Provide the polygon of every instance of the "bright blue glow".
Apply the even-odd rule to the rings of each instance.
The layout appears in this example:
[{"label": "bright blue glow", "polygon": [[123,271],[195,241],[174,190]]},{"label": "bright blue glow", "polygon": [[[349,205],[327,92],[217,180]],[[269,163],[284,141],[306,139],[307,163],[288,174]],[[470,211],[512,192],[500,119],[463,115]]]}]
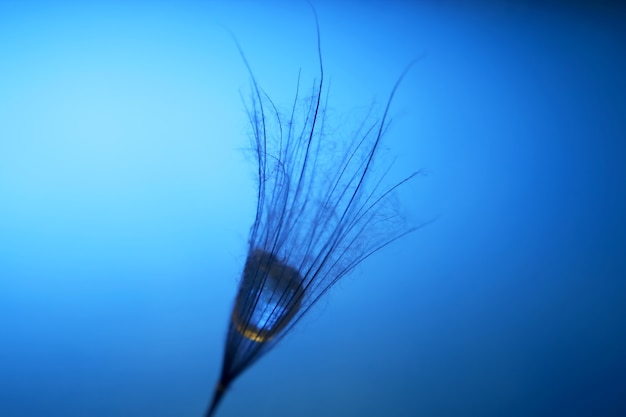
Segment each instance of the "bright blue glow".
[{"label": "bright blue glow", "polygon": [[[542,8],[511,2],[506,5],[412,7],[382,2],[318,4],[325,66],[331,87],[329,121],[337,123],[356,121],[373,98],[380,105],[405,64],[424,51],[427,55],[398,91],[383,157],[396,162],[392,173],[401,176],[421,167],[430,172],[398,195],[408,220],[416,223],[440,215],[432,225],[374,256],[338,287],[303,326],[239,380],[222,405],[218,416],[261,415],[287,416],[474,415],[604,415],[625,409],[617,403],[626,387],[625,293],[625,195],[626,67],[620,18],[609,10]],[[306,3],[187,2],[125,2],[0,4],[0,415],[13,417],[48,416],[201,416],[221,362],[223,339],[246,254],[246,239],[255,208],[254,169],[248,153],[247,120],[241,97],[248,98],[248,76],[226,27],[238,38],[261,85],[278,104],[290,105],[299,67],[306,87],[317,72],[313,19]]]}]

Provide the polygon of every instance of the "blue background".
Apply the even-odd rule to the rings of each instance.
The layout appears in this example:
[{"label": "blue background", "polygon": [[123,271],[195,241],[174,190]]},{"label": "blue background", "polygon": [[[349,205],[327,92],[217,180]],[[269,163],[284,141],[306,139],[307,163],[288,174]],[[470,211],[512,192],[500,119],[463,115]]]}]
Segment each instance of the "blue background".
[{"label": "blue background", "polygon": [[[397,75],[414,56],[426,53],[397,93],[384,158],[395,161],[393,176],[424,168],[429,171],[400,192],[404,216],[414,225],[439,215],[436,222],[376,254],[336,287],[283,343],[236,381],[217,414],[221,416],[433,416],[624,415],[626,384],[626,76],[622,9],[549,4],[540,7],[524,2],[415,2],[317,2],[332,116],[366,108],[373,100],[380,109]],[[0,415],[9,417],[202,416],[217,377],[229,312],[245,256],[247,235],[255,210],[254,160],[244,151],[249,145],[244,103],[249,92],[248,77],[228,30],[236,34],[261,85],[278,104],[290,104],[299,67],[306,83],[317,75],[314,19],[306,2],[104,2],[90,3],[29,2],[0,4]]]}]

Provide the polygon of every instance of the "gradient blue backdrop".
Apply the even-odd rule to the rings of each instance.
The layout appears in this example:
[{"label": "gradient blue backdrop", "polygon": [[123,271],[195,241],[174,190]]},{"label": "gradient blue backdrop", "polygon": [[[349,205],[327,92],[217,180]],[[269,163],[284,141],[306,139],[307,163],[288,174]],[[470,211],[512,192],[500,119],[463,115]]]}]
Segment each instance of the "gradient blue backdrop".
[{"label": "gradient blue backdrop", "polygon": [[[399,194],[408,222],[417,223],[439,215],[437,222],[382,251],[336,287],[291,336],[235,383],[219,410],[219,416],[431,416],[626,415],[626,237],[626,142],[626,65],[621,10],[596,7],[533,6],[525,2],[440,3],[317,1],[326,72],[331,85],[331,116],[383,103],[399,71],[416,55],[427,54],[406,79],[392,108],[393,124],[385,143],[398,175],[423,167],[429,171]],[[261,84],[277,103],[290,103],[299,67],[306,81],[317,75],[315,29],[311,12],[305,2],[104,2],[29,2],[0,4],[0,417],[202,416],[220,365],[226,323],[243,261],[255,203],[253,160],[246,155],[248,127],[242,99],[248,96],[248,76],[227,29],[236,34]]]}]

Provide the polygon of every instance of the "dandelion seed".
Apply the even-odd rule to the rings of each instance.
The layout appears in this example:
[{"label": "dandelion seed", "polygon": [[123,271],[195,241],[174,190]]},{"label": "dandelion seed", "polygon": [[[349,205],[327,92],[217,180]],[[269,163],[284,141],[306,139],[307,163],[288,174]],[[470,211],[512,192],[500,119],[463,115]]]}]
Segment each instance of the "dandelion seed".
[{"label": "dandelion seed", "polygon": [[[300,74],[298,80],[294,101],[287,116],[283,116],[268,96],[262,92],[243,53],[242,57],[250,74],[253,94],[248,114],[252,129],[252,145],[258,165],[258,199],[255,219],[250,232],[248,254],[229,323],[221,372],[206,417],[213,415],[225,392],[237,377],[277,344],[328,289],[370,255],[418,227],[408,228],[388,204],[392,191],[418,174],[417,172],[387,188],[384,184],[385,172],[379,175],[373,173],[374,161],[387,125],[387,114],[394,95],[402,79],[417,59],[410,64],[395,82],[380,121],[364,121],[350,137],[339,137],[326,134],[324,127],[327,94],[324,90],[324,74],[317,17],[314,10],[317,33],[319,76],[308,97],[300,98]],[[330,160],[322,156],[330,146],[333,150]]]}]

